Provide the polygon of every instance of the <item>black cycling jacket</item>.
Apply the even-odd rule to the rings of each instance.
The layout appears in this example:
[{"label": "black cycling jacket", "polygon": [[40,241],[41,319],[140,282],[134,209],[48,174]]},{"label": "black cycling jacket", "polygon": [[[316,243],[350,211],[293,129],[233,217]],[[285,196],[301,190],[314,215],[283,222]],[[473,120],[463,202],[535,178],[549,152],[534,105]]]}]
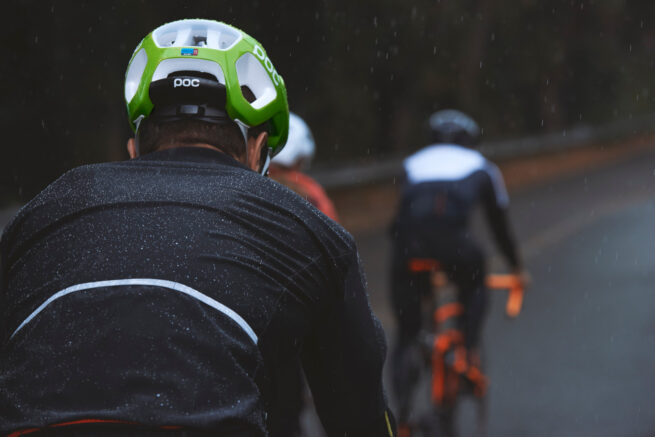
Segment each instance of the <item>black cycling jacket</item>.
[{"label": "black cycling jacket", "polygon": [[1,243],[0,336],[0,433],[88,420],[115,421],[127,426],[210,431],[215,435],[267,436],[267,423],[274,419],[276,391],[284,389],[283,370],[301,356],[321,420],[330,436],[390,436],[393,428],[380,381],[386,346],[383,330],[371,311],[356,248],[349,233],[283,186],[259,175],[218,151],[196,148],[180,148],[152,153],[131,161],[84,166],[67,172],[24,207],[5,230]]},{"label": "black cycling jacket", "polygon": [[495,165],[484,158],[479,152],[462,146],[447,144],[436,144],[424,148],[408,158],[404,162],[406,181],[393,229],[396,237],[402,240],[409,237],[433,236],[442,241],[457,241],[460,237],[468,240],[470,218],[475,207],[481,204],[500,249],[510,265],[516,267],[520,264],[513,236],[510,231],[507,215],[509,200],[501,173]]}]

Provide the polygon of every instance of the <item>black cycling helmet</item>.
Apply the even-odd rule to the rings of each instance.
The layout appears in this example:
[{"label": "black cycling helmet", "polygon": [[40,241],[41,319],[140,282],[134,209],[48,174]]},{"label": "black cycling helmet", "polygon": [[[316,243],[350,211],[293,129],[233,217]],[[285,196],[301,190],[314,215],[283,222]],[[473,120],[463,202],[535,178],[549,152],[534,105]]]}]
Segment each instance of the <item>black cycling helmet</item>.
[{"label": "black cycling helmet", "polygon": [[481,132],[479,126],[472,118],[458,110],[451,109],[447,109],[436,112],[429,117],[429,124],[432,134],[432,141],[439,143],[448,143],[466,146],[473,146],[479,143]]}]

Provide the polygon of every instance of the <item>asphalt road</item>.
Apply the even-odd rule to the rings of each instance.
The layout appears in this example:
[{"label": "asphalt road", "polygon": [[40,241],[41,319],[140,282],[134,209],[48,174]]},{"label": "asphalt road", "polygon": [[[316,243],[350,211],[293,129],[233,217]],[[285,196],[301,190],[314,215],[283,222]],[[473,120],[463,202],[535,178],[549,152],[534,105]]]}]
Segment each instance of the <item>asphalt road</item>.
[{"label": "asphalt road", "polygon": [[[484,349],[487,373],[491,381],[486,430],[487,436],[636,436],[655,436],[655,150],[655,146],[597,168],[536,186],[512,195],[511,215],[533,282],[527,294],[523,312],[517,320],[506,320],[503,315],[504,296],[494,295],[485,328]],[[394,327],[387,301],[388,290],[387,271],[389,243],[382,230],[356,236],[368,276],[372,303],[392,342]],[[475,434],[475,403],[468,402],[459,414],[463,436]],[[494,269],[502,268],[502,262],[492,257]],[[493,246],[481,235],[492,255]]]}]

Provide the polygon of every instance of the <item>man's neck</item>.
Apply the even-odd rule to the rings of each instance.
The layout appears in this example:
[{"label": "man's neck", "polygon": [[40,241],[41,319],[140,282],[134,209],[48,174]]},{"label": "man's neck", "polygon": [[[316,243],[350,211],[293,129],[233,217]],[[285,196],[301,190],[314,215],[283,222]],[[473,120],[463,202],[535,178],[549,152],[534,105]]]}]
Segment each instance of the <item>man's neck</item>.
[{"label": "man's neck", "polygon": [[181,147],[193,147],[209,149],[217,151],[225,154],[225,152],[218,148],[209,144],[205,143],[192,143],[194,144],[186,143],[174,143],[172,144],[165,145],[157,148],[158,151],[171,149]]}]

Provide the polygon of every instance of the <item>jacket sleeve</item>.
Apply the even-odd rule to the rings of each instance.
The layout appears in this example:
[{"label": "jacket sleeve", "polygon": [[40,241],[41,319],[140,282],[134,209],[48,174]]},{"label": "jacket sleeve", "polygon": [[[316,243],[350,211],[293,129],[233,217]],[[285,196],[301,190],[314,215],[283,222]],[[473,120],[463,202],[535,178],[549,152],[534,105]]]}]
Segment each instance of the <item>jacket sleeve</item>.
[{"label": "jacket sleeve", "polygon": [[7,300],[7,276],[6,271],[7,267],[7,253],[6,255],[7,247],[7,228],[5,228],[4,233],[0,232],[1,236],[0,237],[0,344],[4,344],[9,339],[8,326],[8,315],[7,310],[9,307]]},{"label": "jacket sleeve", "polygon": [[516,268],[520,266],[520,262],[514,238],[510,229],[510,225],[507,212],[509,204],[509,199],[502,176],[499,169],[494,165],[489,163],[487,168],[485,184],[482,191],[482,201],[488,222],[501,252],[512,267]]},{"label": "jacket sleeve", "polygon": [[324,313],[311,337],[307,339],[303,348],[303,365],[314,399],[318,414],[329,437],[342,436],[394,437],[396,433],[394,419],[388,407],[382,384],[382,370],[386,353],[386,341],[381,325],[371,310],[366,292],[365,281],[357,253],[354,249],[348,256],[346,273],[338,283],[342,289],[334,290],[339,295],[335,301]]}]

